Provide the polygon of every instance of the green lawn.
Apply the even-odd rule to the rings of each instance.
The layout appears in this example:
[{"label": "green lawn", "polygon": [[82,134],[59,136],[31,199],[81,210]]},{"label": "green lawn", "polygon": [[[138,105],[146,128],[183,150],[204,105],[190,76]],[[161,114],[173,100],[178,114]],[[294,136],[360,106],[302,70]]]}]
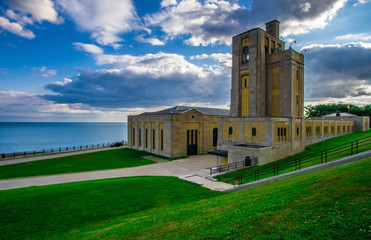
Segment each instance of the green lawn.
[{"label": "green lawn", "polygon": [[180,204],[221,195],[222,193],[214,192],[196,185],[181,181],[173,177],[134,177],[116,179],[92,181],[76,183],[0,191],[0,239],[54,239],[66,233],[73,233],[84,227],[99,227],[109,223],[112,219],[129,217],[134,213],[150,209],[154,210],[166,206],[176,206]]},{"label": "green lawn", "polygon": [[[237,184],[236,178],[241,175],[246,175],[250,173],[254,173],[256,171],[261,171],[268,168],[272,170],[272,171],[261,176],[259,179],[261,179],[273,176],[273,167],[274,165],[287,163],[296,159],[316,153],[320,153],[322,151],[326,149],[332,148],[358,139],[371,136],[371,130],[364,132],[359,132],[341,136],[339,137],[329,139],[306,147],[306,149],[304,152],[290,156],[285,158],[265,165],[239,171],[225,174],[214,177],[220,181],[221,181],[233,184]],[[350,155],[350,151],[346,153],[340,153],[335,155],[328,158],[327,161],[329,161],[342,158],[342,157]],[[294,171],[296,167],[288,167],[279,169],[279,174]],[[319,159],[318,162],[311,162],[300,165],[302,169],[303,168],[321,163]],[[371,150],[371,144],[358,149],[360,151]],[[248,179],[243,179],[243,183],[251,182],[255,178],[250,178]]]},{"label": "green lawn", "polygon": [[216,197],[182,204],[165,206],[160,208],[153,208],[127,216],[112,218],[108,221],[94,223],[56,237],[56,239],[337,239],[371,239],[371,157],[360,161],[280,180],[243,191],[231,193]]},{"label": "green lawn", "polygon": [[41,160],[32,162],[3,166],[0,167],[0,179],[4,179],[33,176],[59,174],[62,173],[67,173],[88,171],[110,169],[132,167],[155,163],[153,161],[142,158],[144,156],[153,155],[146,152],[125,148],[118,148],[120,149],[115,149],[71,156],[45,160]]}]

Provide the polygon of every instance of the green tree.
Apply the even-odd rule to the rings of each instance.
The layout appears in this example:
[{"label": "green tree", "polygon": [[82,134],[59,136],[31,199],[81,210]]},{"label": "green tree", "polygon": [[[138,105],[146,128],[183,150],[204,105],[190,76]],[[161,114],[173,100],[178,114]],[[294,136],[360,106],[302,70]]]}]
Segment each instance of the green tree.
[{"label": "green tree", "polygon": [[370,116],[371,118],[371,105],[367,105],[363,107],[355,106],[357,105],[350,104],[350,109],[347,108],[349,104],[321,104],[319,105],[308,105],[304,107],[306,117],[318,117],[329,114],[334,113],[338,111],[343,112],[349,112],[356,115],[361,116]]}]

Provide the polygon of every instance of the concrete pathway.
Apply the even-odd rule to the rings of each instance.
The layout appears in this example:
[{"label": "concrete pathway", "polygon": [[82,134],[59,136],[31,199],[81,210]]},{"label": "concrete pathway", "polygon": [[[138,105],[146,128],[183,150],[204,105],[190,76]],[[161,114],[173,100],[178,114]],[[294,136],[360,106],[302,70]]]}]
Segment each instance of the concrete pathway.
[{"label": "concrete pathway", "polygon": [[77,155],[88,153],[103,151],[116,149],[119,147],[114,148],[108,147],[104,147],[106,148],[98,148],[86,150],[73,151],[69,152],[60,153],[56,153],[45,155],[41,155],[33,157],[21,157],[8,160],[1,160],[0,162],[0,166],[10,165],[27,162],[50,159],[64,157],[68,156]]},{"label": "concrete pathway", "polygon": [[[207,168],[215,166],[217,162],[215,156],[209,155],[200,155],[178,160],[136,167],[107,170],[84,172],[79,173],[63,174],[44,176],[21,178],[4,180],[0,180],[0,190],[20,188],[35,186],[39,186],[74,182],[104,179],[137,176],[173,176],[182,178],[186,178],[191,175],[204,179],[208,172]],[[234,187],[231,185],[224,185],[226,184],[205,179],[205,181],[202,185],[208,186],[208,188],[218,190],[225,190]]]}]

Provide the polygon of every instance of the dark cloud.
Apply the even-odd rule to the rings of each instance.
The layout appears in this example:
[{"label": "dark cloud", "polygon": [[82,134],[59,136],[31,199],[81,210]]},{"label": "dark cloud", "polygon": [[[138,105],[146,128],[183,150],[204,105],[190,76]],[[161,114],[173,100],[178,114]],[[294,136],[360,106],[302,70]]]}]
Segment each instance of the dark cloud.
[{"label": "dark cloud", "polygon": [[253,0],[250,7],[239,6],[238,1],[201,1],[196,3],[190,0],[183,0],[174,5],[154,14],[145,16],[147,26],[160,26],[164,32],[171,36],[184,35],[191,35],[191,37],[184,42],[191,45],[202,45],[213,44],[221,41],[230,44],[232,36],[248,29],[260,26],[264,26],[265,23],[274,19],[281,21],[281,32],[285,35],[305,33],[312,29],[321,28],[327,25],[339,9],[343,7],[346,1],[342,0],[325,0],[321,1],[313,0]]},{"label": "dark cloud", "polygon": [[208,78],[200,78],[198,74],[190,72],[184,73],[178,72],[157,76],[149,72],[139,73],[128,70],[124,70],[117,72],[101,71],[95,72],[84,70],[70,82],[50,84],[44,87],[58,94],[56,95],[47,95],[43,96],[44,99],[53,101],[57,103],[81,103],[96,107],[113,108],[120,108],[127,107],[131,108],[140,107],[152,107],[168,105],[176,105],[180,103],[202,103],[225,104],[229,99],[229,80],[229,75],[218,75],[210,72]]},{"label": "dark cloud", "polygon": [[369,96],[371,94],[367,88],[371,88],[371,48],[366,47],[361,44],[355,44],[351,43],[337,46],[320,46],[309,48],[305,55],[306,61],[306,76],[305,80],[306,84],[306,98],[310,99],[315,98],[322,98],[326,97],[341,98],[352,96],[354,97],[363,96]]}]

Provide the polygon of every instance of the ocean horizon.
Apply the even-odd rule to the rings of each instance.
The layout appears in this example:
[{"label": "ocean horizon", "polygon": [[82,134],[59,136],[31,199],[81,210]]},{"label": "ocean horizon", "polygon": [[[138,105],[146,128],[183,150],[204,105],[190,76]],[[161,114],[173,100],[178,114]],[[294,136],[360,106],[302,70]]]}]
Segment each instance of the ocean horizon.
[{"label": "ocean horizon", "polygon": [[116,142],[127,141],[127,123],[111,122],[0,122],[0,153],[9,153],[29,151],[49,151],[52,149],[67,148],[71,149],[74,147],[78,148],[82,145],[84,149],[88,145],[106,144]]}]

